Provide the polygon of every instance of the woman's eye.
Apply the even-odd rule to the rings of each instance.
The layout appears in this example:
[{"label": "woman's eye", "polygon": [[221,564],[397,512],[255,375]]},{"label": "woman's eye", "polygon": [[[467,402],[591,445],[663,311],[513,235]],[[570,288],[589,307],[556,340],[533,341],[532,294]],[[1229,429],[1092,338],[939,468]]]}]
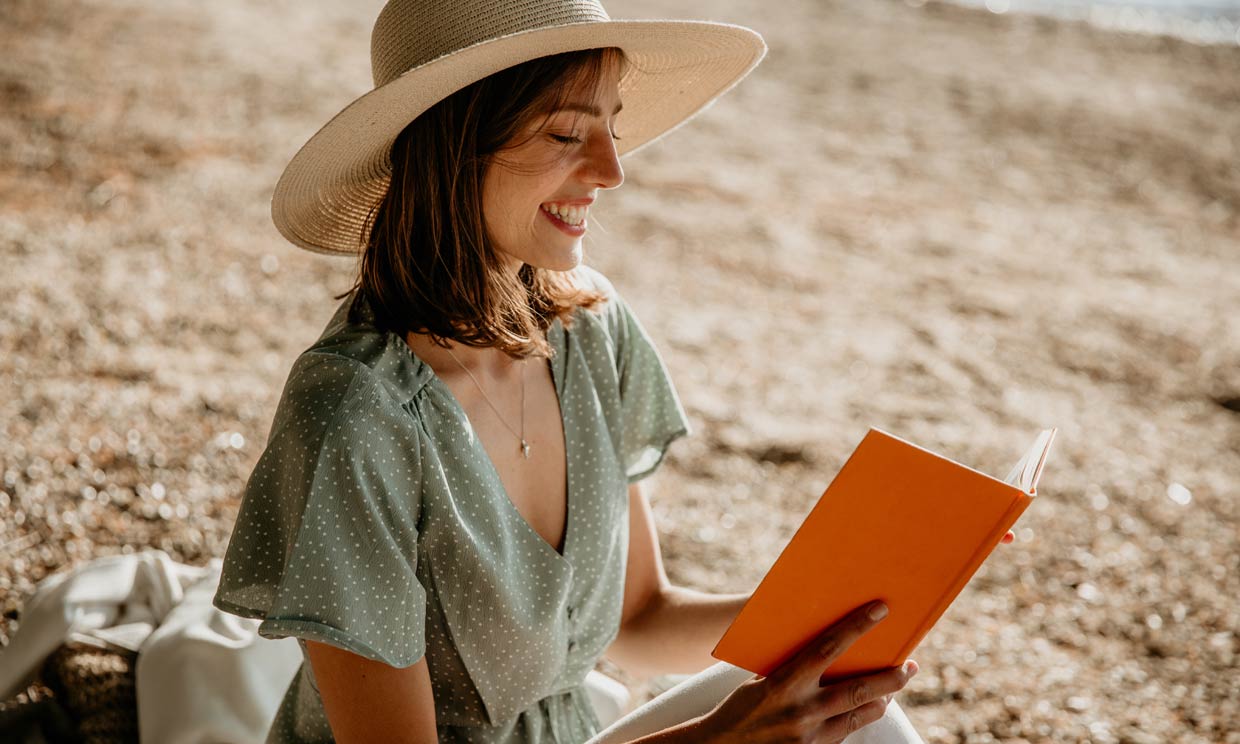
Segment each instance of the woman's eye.
[{"label": "woman's eye", "polygon": [[[579,137],[550,134],[549,136],[554,140],[563,144],[581,144],[584,142]],[[613,140],[620,140],[621,138],[617,134],[612,133]]]}]

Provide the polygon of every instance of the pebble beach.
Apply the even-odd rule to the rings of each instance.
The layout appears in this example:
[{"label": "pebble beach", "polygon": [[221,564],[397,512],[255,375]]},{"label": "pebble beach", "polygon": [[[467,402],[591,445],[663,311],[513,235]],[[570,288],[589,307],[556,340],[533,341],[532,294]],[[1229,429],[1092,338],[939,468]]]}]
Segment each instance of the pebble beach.
[{"label": "pebble beach", "polygon": [[[1166,35],[1108,30],[1077,21],[928,2],[704,0],[607,2],[612,18],[698,18],[746,24],[764,34],[771,52],[751,77],[689,123],[624,161],[625,183],[592,206],[585,261],[610,277],[658,344],[694,426],[651,483],[664,560],[673,582],[705,591],[751,591],[869,427],[878,427],[987,473],[1003,476],[1042,427],[1060,427],[1035,503],[914,654],[922,670],[904,694],[903,707],[928,743],[1045,742],[1240,744],[1240,147],[1240,43],[1200,44]],[[8,0],[0,15],[0,393],[0,645],[19,627],[21,606],[43,577],[98,557],[155,547],[196,566],[223,555],[245,481],[263,448],[283,383],[297,354],[316,339],[352,278],[352,262],[302,252],[281,239],[268,217],[271,189],[288,159],[323,122],[370,86],[369,31],[381,3]],[[635,678],[602,661],[643,702],[671,680]]]}]

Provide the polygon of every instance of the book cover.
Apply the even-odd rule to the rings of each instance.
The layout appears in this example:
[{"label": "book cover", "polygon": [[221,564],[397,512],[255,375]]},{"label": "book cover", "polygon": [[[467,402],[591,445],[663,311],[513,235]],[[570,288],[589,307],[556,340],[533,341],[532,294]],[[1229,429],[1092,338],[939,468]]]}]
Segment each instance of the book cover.
[{"label": "book cover", "polygon": [[805,644],[857,606],[879,598],[889,606],[889,617],[859,639],[823,673],[825,681],[901,665],[1036,496],[1036,485],[1056,430],[1043,431],[1005,480],[999,480],[882,431],[871,429],[838,473],[713,650],[713,657],[765,676],[795,654]]}]

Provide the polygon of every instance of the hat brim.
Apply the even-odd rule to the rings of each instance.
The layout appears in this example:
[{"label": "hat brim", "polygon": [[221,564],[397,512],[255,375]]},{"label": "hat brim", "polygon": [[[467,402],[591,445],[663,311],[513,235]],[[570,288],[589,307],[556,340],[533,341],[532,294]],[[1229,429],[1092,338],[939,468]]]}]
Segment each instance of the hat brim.
[{"label": "hat brim", "polygon": [[480,79],[529,59],[591,48],[620,47],[631,62],[619,84],[623,109],[616,119],[616,129],[623,134],[616,147],[620,157],[633,153],[683,124],[744,78],[763,58],[767,47],[758,33],[742,26],[704,21],[656,20],[618,20],[562,25],[515,33],[455,51],[412,69],[354,100],[313,135],[288,163],[275,188],[271,206],[274,225],[289,241],[306,250],[335,255],[357,255],[368,213],[385,194],[390,175],[389,152],[393,140],[414,118],[451,94]]}]

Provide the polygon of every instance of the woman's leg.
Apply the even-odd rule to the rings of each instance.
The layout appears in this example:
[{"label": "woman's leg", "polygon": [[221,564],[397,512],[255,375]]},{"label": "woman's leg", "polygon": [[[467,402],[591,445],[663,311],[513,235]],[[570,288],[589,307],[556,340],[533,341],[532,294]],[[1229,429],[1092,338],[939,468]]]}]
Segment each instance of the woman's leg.
[{"label": "woman's leg", "polygon": [[[719,662],[706,670],[685,680],[617,721],[590,740],[587,744],[620,744],[669,727],[709,712],[736,687],[754,675],[750,672],[725,662]],[[894,700],[887,708],[883,718],[848,737],[845,744],[925,744]]]}]

